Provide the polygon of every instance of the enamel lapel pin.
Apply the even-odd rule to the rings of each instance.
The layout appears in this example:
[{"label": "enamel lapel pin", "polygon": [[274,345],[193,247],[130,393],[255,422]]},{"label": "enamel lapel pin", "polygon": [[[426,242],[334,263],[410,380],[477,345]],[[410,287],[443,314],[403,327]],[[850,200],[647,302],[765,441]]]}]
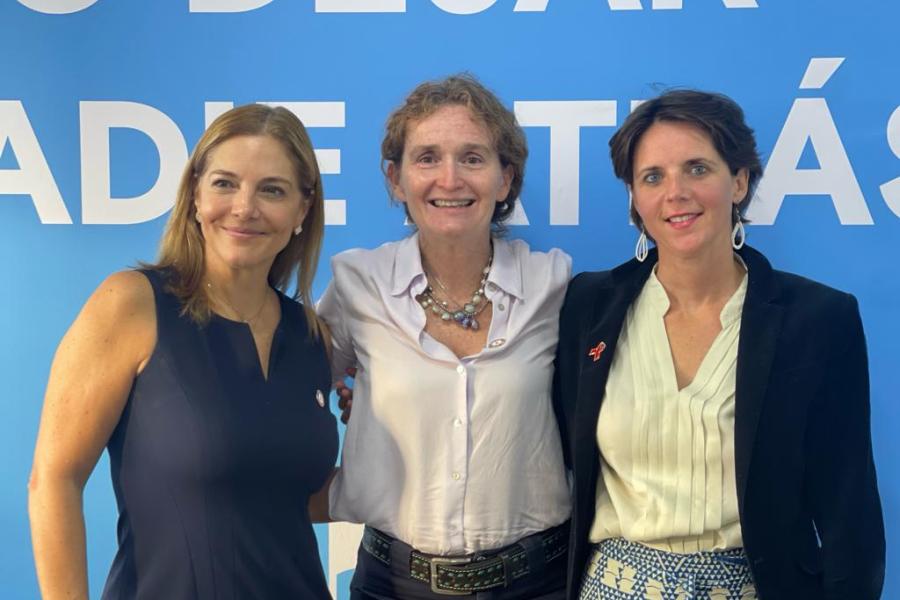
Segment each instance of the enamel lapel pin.
[{"label": "enamel lapel pin", "polygon": [[601,341],[599,343],[588,351],[588,356],[593,359],[594,362],[597,362],[606,348],[605,342]]}]

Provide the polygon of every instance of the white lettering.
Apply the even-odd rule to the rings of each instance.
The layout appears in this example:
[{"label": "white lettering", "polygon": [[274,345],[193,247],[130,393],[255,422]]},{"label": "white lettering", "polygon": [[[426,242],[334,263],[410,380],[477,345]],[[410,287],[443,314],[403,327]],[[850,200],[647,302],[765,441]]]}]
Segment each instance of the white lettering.
[{"label": "white lettering", "polygon": [[18,0],[19,3],[28,8],[37,12],[48,14],[69,14],[81,11],[95,4],[98,0]]},{"label": "white lettering", "polygon": [[433,4],[442,10],[448,13],[462,15],[474,14],[482,12],[495,4],[497,0],[432,0]]},{"label": "white lettering", "polygon": [[616,101],[515,101],[515,114],[523,127],[550,127],[550,225],[578,225],[579,219],[580,127],[616,126]]},{"label": "white lettering", "polygon": [[[86,224],[134,224],[154,219],[170,209],[174,201],[180,175],[188,157],[185,141],[178,127],[167,115],[148,105],[126,102],[82,101],[80,105],[81,123],[82,183],[82,222]],[[144,133],[153,141],[159,153],[160,161],[158,177],[151,189],[137,197],[125,198],[111,198],[109,132],[113,128],[130,128]]]},{"label": "white lettering", "polygon": [[641,0],[608,0],[609,8],[614,11],[627,10],[642,10]]},{"label": "white lettering", "polygon": [[[652,5],[654,10],[681,9],[683,8],[683,0],[653,0]],[[743,8],[758,8],[757,0],[723,0],[723,3],[726,8],[738,9]]]},{"label": "white lettering", "polygon": [[19,165],[19,169],[0,169],[0,195],[10,195],[17,194],[30,195],[41,222],[45,224],[71,224],[72,220],[63,200],[21,101],[0,101],[0,152],[9,143],[10,148],[14,153]]},{"label": "white lettering", "polygon": [[[773,149],[755,198],[748,208],[747,217],[755,224],[770,225],[774,223],[786,195],[830,195],[841,223],[847,225],[869,224],[873,222],[864,198],[826,102],[823,98],[802,98],[796,99]],[[820,168],[816,169],[797,169],[797,164],[808,141],[815,152]]]},{"label": "white lettering", "polygon": [[406,13],[406,0],[315,0],[315,12],[320,13]]},{"label": "white lettering", "polygon": [[842,56],[835,58],[812,58],[809,63],[799,86],[800,89],[821,89],[828,81],[845,60]]},{"label": "white lettering", "polygon": [[258,9],[270,3],[273,0],[189,0],[189,12],[194,13],[229,13],[246,12]]},{"label": "white lettering", "polygon": [[[315,127],[345,127],[345,102],[309,102],[263,102],[269,106],[281,106],[295,114],[308,128]],[[339,149],[316,149],[315,154],[322,175],[341,173],[341,154]],[[325,221],[327,225],[346,225],[346,199],[325,199]],[[219,116],[234,107],[232,102],[205,102],[205,121],[207,127]]]},{"label": "white lettering", "polygon": [[[406,0],[315,0],[314,9],[316,13],[406,13]],[[254,11],[269,4],[274,0],[188,0],[189,13],[236,13]],[[21,4],[32,10],[47,14],[68,14],[82,11],[98,2],[98,0],[16,0]],[[495,4],[498,0],[432,0],[432,3],[443,11],[451,14],[468,15],[483,12]],[[512,12],[545,12],[550,0],[517,0]],[[614,11],[643,10],[642,0],[607,0],[610,9]],[[652,0],[652,10],[663,10],[682,9],[684,0]],[[758,0],[722,0],[724,6],[729,9],[758,8]]]},{"label": "white lettering", "polygon": [[549,0],[517,0],[513,10],[516,12],[545,12],[548,4]]},{"label": "white lettering", "polygon": [[[880,190],[887,205],[894,214],[900,217],[900,177],[898,177],[880,186]],[[887,131],[887,137],[889,146],[896,157],[900,158],[900,105],[894,111],[888,122]]]},{"label": "white lettering", "polygon": [[[290,101],[288,102],[261,102],[261,104],[274,107],[279,106],[286,108],[298,117],[307,128],[318,127],[332,127],[341,128],[345,127],[345,103],[337,101],[326,101],[322,102],[316,101]],[[205,123],[207,127],[219,116],[234,107],[233,102],[205,102]]]},{"label": "white lettering", "polygon": [[[609,5],[611,10],[642,10],[641,0],[608,0]],[[683,8],[683,0],[652,0],[652,10],[679,10]],[[729,9],[758,8],[758,4],[756,0],[722,0],[724,6]]]}]

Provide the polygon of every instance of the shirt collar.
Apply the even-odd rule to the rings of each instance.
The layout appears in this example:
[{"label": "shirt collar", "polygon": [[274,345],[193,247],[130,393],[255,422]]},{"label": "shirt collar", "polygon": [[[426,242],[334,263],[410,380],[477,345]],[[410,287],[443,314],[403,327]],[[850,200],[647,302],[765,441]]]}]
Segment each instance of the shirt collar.
[{"label": "shirt collar", "polygon": [[[723,329],[727,327],[741,317],[747,286],[748,279],[747,274],[748,270],[746,264],[739,255],[733,254],[744,270],[744,274],[738,287],[723,307],[720,313],[720,322]],[[664,317],[670,306],[670,302],[667,294],[663,286],[656,276],[656,264],[651,271],[644,288],[651,306],[660,317]]]},{"label": "shirt collar", "polygon": [[[426,286],[426,277],[422,265],[418,242],[418,232],[399,242],[395,257],[391,291],[392,296],[400,296],[411,290],[413,294],[420,294]],[[488,284],[492,284],[512,296],[521,299],[523,294],[523,285],[521,268],[516,259],[513,244],[503,239],[493,238],[494,255],[491,271],[488,277]]]},{"label": "shirt collar", "polygon": [[418,232],[399,242],[395,256],[391,290],[391,295],[400,296],[404,294],[412,287],[414,294],[420,293],[424,290],[426,283],[425,273],[422,265],[418,242]]},{"label": "shirt collar", "polygon": [[523,296],[523,279],[520,265],[516,258],[513,244],[503,239],[493,238],[494,256],[491,271],[488,277],[488,286],[492,283],[504,292],[521,300]]}]

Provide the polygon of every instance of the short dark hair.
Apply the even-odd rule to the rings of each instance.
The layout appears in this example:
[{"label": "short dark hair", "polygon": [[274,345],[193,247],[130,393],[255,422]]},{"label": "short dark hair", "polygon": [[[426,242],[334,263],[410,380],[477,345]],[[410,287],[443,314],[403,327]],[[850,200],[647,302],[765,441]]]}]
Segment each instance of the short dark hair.
[{"label": "short dark hair", "polygon": [[[736,206],[741,220],[752,197],[763,171],[753,131],[746,123],[743,111],[736,102],[724,94],[688,89],[668,91],[639,105],[627,118],[609,142],[611,158],[615,175],[629,186],[633,184],[634,153],[641,138],[652,125],[660,121],[679,122],[694,125],[707,134],[716,150],[726,163],[734,176],[744,167],[748,173],[748,187],[746,195]],[[632,205],[631,218],[638,227],[643,226],[640,217]]]},{"label": "short dark hair", "polygon": [[382,169],[386,176],[388,163],[400,166],[410,125],[428,117],[442,107],[455,105],[466,106],[472,113],[473,118],[487,128],[502,167],[511,169],[512,175],[510,189],[504,201],[496,204],[491,220],[494,225],[500,225],[511,216],[522,188],[528,151],[526,137],[513,112],[504,106],[496,96],[473,76],[467,73],[461,73],[438,80],[422,82],[408,95],[401,106],[394,110],[388,118],[385,127],[385,134],[381,145]]}]

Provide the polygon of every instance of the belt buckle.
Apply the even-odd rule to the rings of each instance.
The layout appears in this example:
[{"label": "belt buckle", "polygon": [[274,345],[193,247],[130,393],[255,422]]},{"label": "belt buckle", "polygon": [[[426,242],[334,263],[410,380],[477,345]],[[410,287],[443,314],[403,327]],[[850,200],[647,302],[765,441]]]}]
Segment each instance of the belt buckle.
[{"label": "belt buckle", "polygon": [[437,569],[439,565],[466,564],[472,562],[471,559],[463,557],[433,557],[429,558],[430,568],[431,591],[438,595],[457,596],[466,596],[474,592],[462,590],[450,590],[438,587]]}]

